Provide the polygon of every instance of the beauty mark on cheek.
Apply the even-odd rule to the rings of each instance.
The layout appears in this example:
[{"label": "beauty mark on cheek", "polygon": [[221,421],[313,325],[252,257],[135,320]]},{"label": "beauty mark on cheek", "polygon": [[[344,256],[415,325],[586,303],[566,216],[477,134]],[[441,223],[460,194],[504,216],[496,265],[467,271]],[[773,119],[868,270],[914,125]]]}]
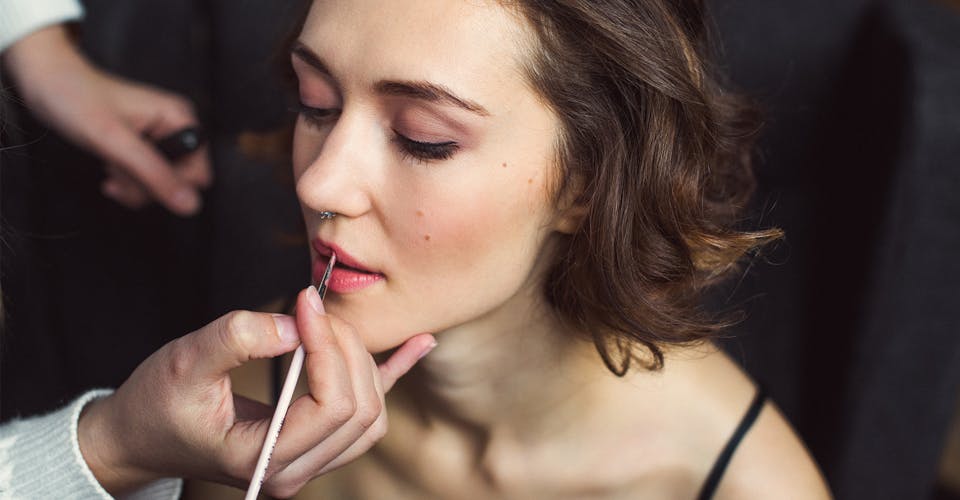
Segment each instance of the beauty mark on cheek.
[{"label": "beauty mark on cheek", "polygon": [[[424,214],[423,210],[419,209],[415,211],[417,218],[423,218],[425,214]],[[423,238],[424,240],[429,242],[431,239],[431,235],[429,234],[424,234]]]},{"label": "beauty mark on cheek", "polygon": [[504,162],[503,164],[502,162],[502,167],[504,168],[508,168],[506,167],[508,166],[506,162]]}]

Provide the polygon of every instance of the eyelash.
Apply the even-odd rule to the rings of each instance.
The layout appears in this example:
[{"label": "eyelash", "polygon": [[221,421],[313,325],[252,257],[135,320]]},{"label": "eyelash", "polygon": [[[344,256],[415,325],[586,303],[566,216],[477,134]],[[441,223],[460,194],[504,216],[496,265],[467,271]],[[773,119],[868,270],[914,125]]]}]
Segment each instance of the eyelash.
[{"label": "eyelash", "polygon": [[423,142],[413,140],[393,130],[395,135],[394,140],[399,146],[405,157],[421,162],[432,161],[442,161],[451,158],[460,147],[455,141],[449,141],[437,143]]},{"label": "eyelash", "polygon": [[[455,141],[448,141],[435,143],[416,141],[405,136],[393,129],[394,137],[393,139],[400,149],[404,159],[411,159],[421,162],[446,160],[452,157],[460,147]],[[314,108],[301,104],[297,111],[307,122],[311,126],[319,128],[327,124],[339,114],[339,110],[332,108]]]},{"label": "eyelash", "polygon": [[330,120],[339,114],[339,110],[332,108],[315,108],[300,104],[298,108],[295,111],[301,115],[308,123],[310,125],[314,127],[320,127],[327,124]]}]

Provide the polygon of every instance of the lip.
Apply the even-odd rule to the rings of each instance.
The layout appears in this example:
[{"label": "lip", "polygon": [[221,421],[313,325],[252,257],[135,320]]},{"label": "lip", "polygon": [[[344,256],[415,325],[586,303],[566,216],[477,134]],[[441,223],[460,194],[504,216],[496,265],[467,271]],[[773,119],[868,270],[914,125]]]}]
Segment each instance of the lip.
[{"label": "lip", "polygon": [[[317,238],[313,243],[314,249],[318,252],[313,267],[313,279],[315,283],[321,280],[328,264],[330,255],[335,252],[337,256],[337,264],[334,268],[327,283],[328,290],[338,293],[347,293],[361,290],[377,283],[385,278],[383,274],[369,268],[334,244],[325,242]],[[338,264],[342,264],[350,268],[342,267]]]}]

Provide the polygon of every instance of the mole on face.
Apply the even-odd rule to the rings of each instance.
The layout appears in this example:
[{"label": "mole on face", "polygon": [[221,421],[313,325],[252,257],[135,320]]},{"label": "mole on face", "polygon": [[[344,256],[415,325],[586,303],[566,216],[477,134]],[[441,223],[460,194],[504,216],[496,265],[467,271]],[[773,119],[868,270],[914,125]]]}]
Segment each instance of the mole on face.
[{"label": "mole on face", "polygon": [[424,235],[424,241],[429,241],[431,240],[431,236],[428,234]]},{"label": "mole on face", "polygon": [[418,210],[417,209],[416,214],[418,217],[422,217],[424,216],[424,212],[422,210]]},{"label": "mole on face", "polygon": [[506,162],[504,162],[503,164],[502,162],[502,167],[504,168],[508,168],[506,167],[508,166]]}]

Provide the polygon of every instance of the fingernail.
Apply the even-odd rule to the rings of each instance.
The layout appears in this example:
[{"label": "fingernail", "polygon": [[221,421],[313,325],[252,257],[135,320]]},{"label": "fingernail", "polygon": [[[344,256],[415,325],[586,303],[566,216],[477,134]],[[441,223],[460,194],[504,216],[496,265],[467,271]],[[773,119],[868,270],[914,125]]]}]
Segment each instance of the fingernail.
[{"label": "fingernail", "polygon": [[299,336],[296,329],[294,318],[286,315],[278,314],[274,314],[273,319],[277,330],[277,334],[283,344],[295,344],[299,342]]},{"label": "fingernail", "polygon": [[319,314],[325,314],[325,310],[321,299],[315,286],[312,285],[308,287],[307,294],[307,299],[313,309]]},{"label": "fingernail", "polygon": [[198,211],[201,205],[201,201],[198,194],[193,189],[183,188],[176,192],[171,199],[172,205],[180,212],[188,214],[192,214]]},{"label": "fingernail", "polygon": [[418,360],[419,360],[423,358],[429,354],[437,345],[437,343],[435,340],[419,355]]}]

